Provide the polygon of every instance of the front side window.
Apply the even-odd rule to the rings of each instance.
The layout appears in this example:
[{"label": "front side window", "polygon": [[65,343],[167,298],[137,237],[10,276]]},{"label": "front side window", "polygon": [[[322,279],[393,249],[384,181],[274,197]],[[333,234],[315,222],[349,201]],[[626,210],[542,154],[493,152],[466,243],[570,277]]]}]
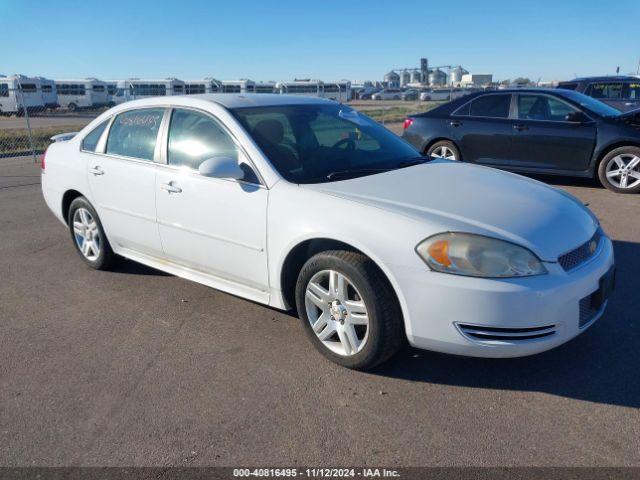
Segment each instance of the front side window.
[{"label": "front side window", "polygon": [[400,168],[425,161],[412,146],[368,117],[346,106],[322,104],[238,108],[231,111],[248,132],[278,172],[288,181],[301,184],[336,181]]},{"label": "front side window", "polygon": [[37,92],[37,88],[35,84],[21,84],[21,90],[25,93],[33,93]]},{"label": "front side window", "polygon": [[597,99],[620,99],[622,95],[622,91],[623,83],[594,83],[590,84],[585,93],[590,96]]},{"label": "front side window", "polygon": [[232,139],[216,120],[207,115],[191,111],[178,109],[173,112],[170,123],[168,142],[168,165],[182,166],[197,170],[200,164],[205,160],[219,156],[229,157],[238,160],[239,156],[238,149]]},{"label": "front side window", "polygon": [[498,94],[494,95],[490,95],[482,96],[472,101],[470,106],[469,115],[477,117],[504,118],[508,118],[509,114],[511,98],[511,94]]},{"label": "front side window", "polygon": [[0,83],[0,97],[9,97],[9,87],[7,83]]},{"label": "front side window", "polygon": [[92,91],[101,93],[105,91],[105,86],[101,85],[95,85],[92,87]]},{"label": "front side window", "polygon": [[98,143],[105,129],[109,122],[108,119],[95,128],[88,134],[85,137],[82,141],[81,147],[82,151],[95,152]]},{"label": "front side window", "polygon": [[155,148],[159,129],[164,112],[163,108],[156,108],[152,109],[142,109],[125,112],[118,115],[115,119],[110,130],[107,142],[106,154],[110,154],[125,156],[143,160],[153,161]]},{"label": "front side window", "polygon": [[568,114],[577,112],[578,110],[564,102],[544,95],[536,95],[518,94],[518,118],[528,120],[555,121],[564,121]]}]

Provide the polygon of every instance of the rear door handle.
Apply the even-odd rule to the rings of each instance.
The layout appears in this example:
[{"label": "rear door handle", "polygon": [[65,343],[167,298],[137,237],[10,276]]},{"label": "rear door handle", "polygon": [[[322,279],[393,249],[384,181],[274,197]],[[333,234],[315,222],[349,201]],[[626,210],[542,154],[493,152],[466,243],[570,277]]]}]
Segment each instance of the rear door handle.
[{"label": "rear door handle", "polygon": [[104,175],[105,172],[103,171],[99,165],[98,165],[91,168],[90,168],[89,172],[95,176],[102,175]]},{"label": "rear door handle", "polygon": [[458,127],[462,125],[462,122],[457,120],[454,120],[450,122],[450,125],[453,127]]},{"label": "rear door handle", "polygon": [[528,130],[528,126],[527,126],[523,124],[515,124],[514,123],[513,128],[518,131],[523,131]]},{"label": "rear door handle", "polygon": [[164,183],[160,185],[161,190],[163,190],[171,194],[172,193],[181,193],[182,189],[174,184],[175,182],[171,181],[173,182],[165,183]]}]

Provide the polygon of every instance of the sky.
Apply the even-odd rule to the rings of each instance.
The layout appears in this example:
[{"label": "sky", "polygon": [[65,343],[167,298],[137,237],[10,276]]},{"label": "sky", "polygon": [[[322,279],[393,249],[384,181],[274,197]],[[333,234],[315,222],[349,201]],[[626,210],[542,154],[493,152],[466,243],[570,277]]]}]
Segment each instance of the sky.
[{"label": "sky", "polygon": [[640,16],[640,0],[554,0],[393,1],[371,0],[274,1],[116,0],[0,0],[0,74],[21,73],[55,78],[92,76],[104,79],[177,77],[186,80],[211,76],[218,79],[287,80],[298,78],[380,80],[389,69],[418,66],[420,57],[428,57],[430,66],[461,65],[473,73],[492,73],[497,81],[521,76],[543,80],[566,79],[577,75],[614,74],[618,65],[622,74],[636,72],[640,58],[640,38],[637,33]]}]

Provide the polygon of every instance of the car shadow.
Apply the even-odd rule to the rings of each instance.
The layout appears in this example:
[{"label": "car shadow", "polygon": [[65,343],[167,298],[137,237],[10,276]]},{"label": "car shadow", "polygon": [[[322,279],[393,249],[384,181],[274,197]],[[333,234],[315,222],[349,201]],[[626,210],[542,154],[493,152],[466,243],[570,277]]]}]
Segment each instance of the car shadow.
[{"label": "car shadow", "polygon": [[393,359],[370,373],[377,375],[399,378],[417,382],[424,382],[487,389],[527,391],[535,391],[599,403],[639,408],[640,404],[640,312],[640,300],[638,278],[640,271],[640,243],[614,241],[617,269],[616,288],[609,302],[608,308],[603,317],[584,333],[566,344],[555,349],[534,356],[510,359],[490,359],[463,357],[416,350],[408,347]]},{"label": "car shadow", "polygon": [[170,274],[147,266],[125,258],[120,257],[111,270],[111,271],[115,273],[149,276],[173,276]]},{"label": "car shadow", "polygon": [[556,186],[567,186],[600,189],[604,189],[604,188],[597,179],[581,177],[572,177],[536,174],[521,174],[521,175],[549,184]]}]

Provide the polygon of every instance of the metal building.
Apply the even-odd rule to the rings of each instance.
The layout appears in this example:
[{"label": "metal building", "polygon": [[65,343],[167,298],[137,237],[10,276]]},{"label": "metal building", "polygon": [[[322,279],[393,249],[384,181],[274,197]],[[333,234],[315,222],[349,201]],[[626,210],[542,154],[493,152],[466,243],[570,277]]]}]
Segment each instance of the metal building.
[{"label": "metal building", "polygon": [[439,69],[436,69],[431,71],[428,78],[429,80],[429,84],[437,86],[441,86],[446,84],[447,82],[447,77],[446,73],[445,73]]},{"label": "metal building", "polygon": [[392,88],[396,88],[400,86],[400,77],[395,71],[391,71],[384,75],[384,81],[388,87]]}]

